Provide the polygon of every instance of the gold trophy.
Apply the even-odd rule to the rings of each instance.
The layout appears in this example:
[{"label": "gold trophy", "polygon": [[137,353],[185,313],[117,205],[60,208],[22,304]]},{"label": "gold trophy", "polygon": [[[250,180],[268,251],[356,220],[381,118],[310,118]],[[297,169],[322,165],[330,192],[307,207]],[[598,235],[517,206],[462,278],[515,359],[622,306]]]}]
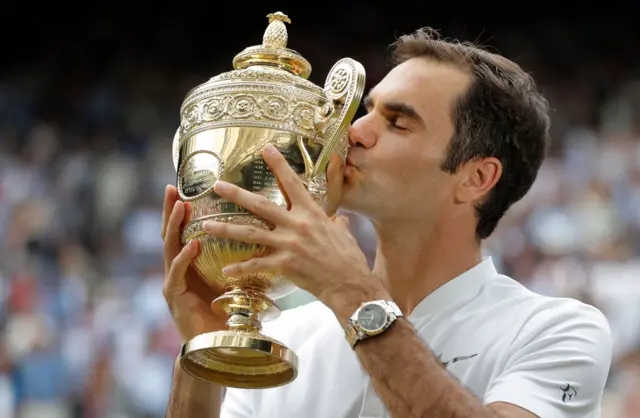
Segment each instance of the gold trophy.
[{"label": "gold trophy", "polygon": [[332,153],[338,153],[345,159],[348,146],[347,130],[361,101],[365,83],[365,71],[359,63],[346,57],[331,68],[323,89],[307,80],[311,72],[311,64],[295,51],[287,48],[288,33],[284,23],[291,23],[286,15],[279,12],[270,14],[262,45],[247,48],[233,58],[234,70],[217,76],[188,92],[181,108],[181,124],[174,138],[173,157],[177,172],[177,185],[181,199],[192,204],[192,215],[182,234],[183,245],[194,239],[201,240],[201,251],[192,264],[207,283],[225,290],[223,294],[211,303],[229,314],[226,330],[198,335],[183,345],[180,365],[190,374],[224,386],[244,388],[263,388],[279,386],[294,380],[297,374],[297,355],[282,343],[261,333],[261,322],[276,318],[280,312],[275,301],[297,290],[286,278],[271,274],[254,274],[243,277],[226,277],[221,270],[227,265],[268,254],[269,247],[207,236],[203,230],[203,223],[208,220],[270,228],[269,223],[215,193],[212,188],[216,180],[221,179],[263,196],[285,208],[287,203],[261,153],[270,142],[281,152],[304,183],[314,200],[326,209],[326,168]]}]

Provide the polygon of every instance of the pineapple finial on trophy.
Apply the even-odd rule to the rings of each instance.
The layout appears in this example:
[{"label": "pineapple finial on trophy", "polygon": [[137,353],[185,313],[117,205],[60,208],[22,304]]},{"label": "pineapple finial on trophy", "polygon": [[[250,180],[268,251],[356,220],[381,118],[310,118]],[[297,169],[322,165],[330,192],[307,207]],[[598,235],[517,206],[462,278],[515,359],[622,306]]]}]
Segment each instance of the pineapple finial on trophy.
[{"label": "pineapple finial on trophy", "polygon": [[268,14],[269,23],[263,35],[262,44],[246,48],[234,57],[233,64],[236,70],[244,69],[253,66],[266,66],[279,68],[304,79],[308,78],[311,72],[311,65],[307,60],[294,50],[287,48],[288,38],[288,33],[285,23],[292,24],[290,19],[285,13],[277,12]]},{"label": "pineapple finial on trophy", "polygon": [[285,22],[291,24],[291,21],[288,16],[281,12],[277,12],[268,14],[269,24],[263,36],[263,47],[282,48],[286,48],[288,37],[287,28],[286,30]]}]

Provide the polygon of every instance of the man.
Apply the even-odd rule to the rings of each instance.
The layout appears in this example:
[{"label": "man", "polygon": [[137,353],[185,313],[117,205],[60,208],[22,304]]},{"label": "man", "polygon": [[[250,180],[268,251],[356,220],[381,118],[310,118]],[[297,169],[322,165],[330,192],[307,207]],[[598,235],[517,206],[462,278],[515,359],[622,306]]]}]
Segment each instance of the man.
[{"label": "man", "polygon": [[[265,149],[264,157],[291,203],[288,210],[225,182],[216,183],[216,192],[275,224],[273,232],[215,223],[207,224],[208,234],[270,245],[274,253],[225,268],[229,276],[264,271],[280,272],[320,300],[284,313],[280,319],[265,325],[265,331],[295,351],[301,360],[297,380],[279,388],[260,390],[226,390],[188,376],[176,365],[168,417],[215,417],[232,418],[248,417],[309,418],[376,417],[597,417],[611,358],[611,340],[607,321],[598,310],[573,300],[548,298],[531,293],[515,281],[497,273],[490,259],[481,259],[481,241],[490,235],[507,208],[523,197],[533,183],[549,143],[548,106],[531,77],[511,61],[470,46],[439,40],[427,29],[399,38],[394,47],[398,65],[371,91],[365,102],[368,114],[355,122],[350,131],[351,148],[344,170],[334,161],[329,170],[330,193],[341,195],[341,206],[371,219],[379,240],[373,272],[342,217],[330,218],[310,199],[301,182],[274,147]],[[186,340],[200,333],[221,329],[225,319],[212,314],[207,305],[213,295],[200,296],[202,285],[188,270],[189,261],[198,253],[197,242],[181,250],[178,235],[189,208],[177,200],[176,188],[167,187],[163,232],[166,248],[167,277],[164,292],[182,337]]]}]

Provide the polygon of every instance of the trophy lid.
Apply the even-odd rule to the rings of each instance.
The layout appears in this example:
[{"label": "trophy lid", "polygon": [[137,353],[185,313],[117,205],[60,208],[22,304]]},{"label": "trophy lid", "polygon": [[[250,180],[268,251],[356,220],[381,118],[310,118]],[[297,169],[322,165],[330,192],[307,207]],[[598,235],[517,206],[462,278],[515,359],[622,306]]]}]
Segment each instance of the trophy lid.
[{"label": "trophy lid", "polygon": [[261,65],[281,68],[293,74],[301,77],[307,79],[311,73],[311,65],[307,60],[294,50],[287,48],[288,35],[285,23],[291,23],[289,17],[281,12],[268,14],[269,24],[263,36],[263,41],[262,45],[249,47],[244,50],[235,56],[233,61],[234,69],[239,70],[255,65]]}]

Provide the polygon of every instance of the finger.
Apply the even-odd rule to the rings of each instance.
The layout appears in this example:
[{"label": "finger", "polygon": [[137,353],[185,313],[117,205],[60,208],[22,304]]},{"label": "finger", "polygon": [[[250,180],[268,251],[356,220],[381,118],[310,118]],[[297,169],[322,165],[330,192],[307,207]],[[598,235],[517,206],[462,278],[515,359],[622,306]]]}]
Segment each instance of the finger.
[{"label": "finger", "polygon": [[220,238],[232,239],[248,243],[257,244],[261,244],[273,247],[277,246],[278,240],[276,239],[277,235],[273,232],[253,226],[247,225],[235,225],[222,222],[208,221],[203,226],[205,231],[210,235]]},{"label": "finger", "polygon": [[165,277],[165,282],[163,287],[163,291],[165,298],[169,299],[173,296],[183,294],[187,289],[187,283],[186,274],[189,267],[190,263],[197,254],[199,249],[199,243],[197,240],[193,240],[183,247],[176,257],[171,262],[169,266],[168,271]]},{"label": "finger", "polygon": [[162,220],[161,235],[162,239],[164,240],[166,234],[166,230],[169,217],[174,206],[176,201],[178,200],[178,193],[176,187],[171,185],[167,185],[165,189],[165,195],[164,199]]},{"label": "finger", "polygon": [[280,254],[277,253],[263,257],[256,257],[243,262],[231,264],[222,269],[223,274],[233,277],[238,277],[250,274],[265,273],[280,273],[282,268],[283,258]]},{"label": "finger", "polygon": [[248,191],[230,183],[218,180],[214,186],[214,190],[219,196],[237,204],[258,216],[277,225],[281,225],[286,223],[289,215],[287,211],[265,197]]},{"label": "finger", "polygon": [[349,219],[347,216],[341,215],[336,217],[335,216],[334,222],[335,222],[344,227],[348,229],[349,227]]},{"label": "finger", "polygon": [[183,227],[187,225],[191,220],[192,214],[192,206],[190,202],[184,202],[185,208],[185,213],[183,221]]},{"label": "finger", "polygon": [[286,192],[286,191],[278,178],[279,177],[275,177],[276,182],[278,187],[282,194],[285,200],[286,204],[287,210],[290,210],[292,205],[289,197]]},{"label": "finger", "polygon": [[327,215],[330,216],[334,215],[337,211],[341,202],[343,179],[343,164],[339,154],[333,154],[327,169],[327,203],[328,201],[327,210]]},{"label": "finger", "polygon": [[180,235],[181,225],[184,219],[185,211],[184,203],[178,199],[175,203],[168,221],[164,243],[164,251],[165,263],[169,263],[180,252],[181,244]]},{"label": "finger", "polygon": [[308,192],[301,179],[291,167],[284,157],[272,144],[268,144],[265,148],[263,154],[265,161],[276,178],[281,189],[288,198],[291,204],[308,204],[313,203],[313,200]]}]

